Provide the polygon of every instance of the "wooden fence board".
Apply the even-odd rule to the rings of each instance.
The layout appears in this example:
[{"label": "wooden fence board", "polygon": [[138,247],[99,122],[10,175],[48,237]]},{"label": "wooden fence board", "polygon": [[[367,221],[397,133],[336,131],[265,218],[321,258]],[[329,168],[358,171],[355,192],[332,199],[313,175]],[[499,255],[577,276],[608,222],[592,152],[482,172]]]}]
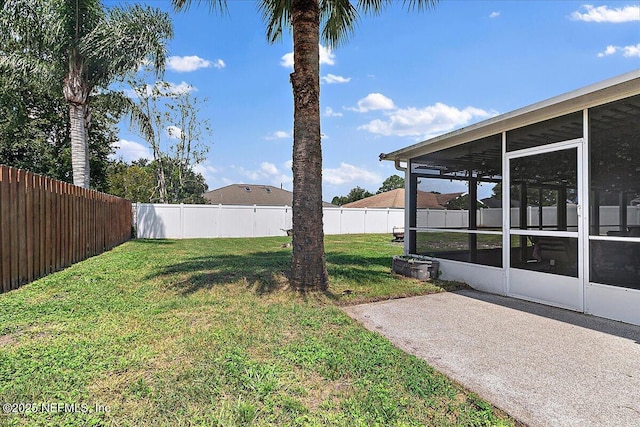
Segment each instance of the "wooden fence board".
[{"label": "wooden fence board", "polygon": [[1,274],[0,279],[2,284],[1,291],[6,292],[10,290],[11,276],[11,260],[10,256],[11,250],[11,243],[8,229],[9,225],[9,217],[10,191],[9,172],[7,168],[0,168],[0,235],[3,237],[0,240],[0,268]]},{"label": "wooden fence board", "polygon": [[9,213],[7,233],[11,242],[11,253],[16,254],[11,257],[10,289],[16,289],[19,278],[18,250],[17,227],[18,195],[17,170],[9,171],[10,192]]},{"label": "wooden fence board", "polygon": [[0,165],[0,292],[7,292],[33,280],[109,249],[131,238],[131,205],[129,201],[16,169]]},{"label": "wooden fence board", "polygon": [[34,238],[33,215],[33,206],[34,204],[32,188],[33,175],[27,172],[24,177],[25,179],[24,183],[25,193],[25,231],[24,229],[26,244],[25,257],[23,261],[26,268],[25,283],[33,281],[33,263],[34,261],[33,256]]}]

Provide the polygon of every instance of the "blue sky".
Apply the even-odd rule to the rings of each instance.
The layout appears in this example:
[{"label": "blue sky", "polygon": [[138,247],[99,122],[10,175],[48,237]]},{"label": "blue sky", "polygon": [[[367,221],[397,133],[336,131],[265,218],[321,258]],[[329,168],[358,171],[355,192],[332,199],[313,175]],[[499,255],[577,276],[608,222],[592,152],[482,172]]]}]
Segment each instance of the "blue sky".
[{"label": "blue sky", "polygon": [[[481,1],[443,0],[433,11],[407,12],[400,1],[376,17],[363,16],[347,43],[333,50],[321,47],[321,99],[323,146],[323,199],[330,201],[333,196],[344,195],[357,185],[375,193],[385,178],[397,172],[391,162],[379,162],[378,155],[509,111],[640,68],[640,4],[637,0],[597,2],[585,1]],[[268,184],[292,189],[291,166],[293,111],[289,79],[292,44],[290,34],[272,46],[266,40],[264,24],[254,1],[229,1],[229,15],[212,14],[206,5],[194,5],[186,12],[172,14],[175,35],[169,46],[169,61],[164,80],[206,101],[200,114],[211,122],[213,135],[202,142],[210,147],[206,161],[197,166],[212,190],[233,183]],[[128,161],[151,154],[145,141],[122,125],[117,155]],[[168,0],[145,2],[171,12]]]}]

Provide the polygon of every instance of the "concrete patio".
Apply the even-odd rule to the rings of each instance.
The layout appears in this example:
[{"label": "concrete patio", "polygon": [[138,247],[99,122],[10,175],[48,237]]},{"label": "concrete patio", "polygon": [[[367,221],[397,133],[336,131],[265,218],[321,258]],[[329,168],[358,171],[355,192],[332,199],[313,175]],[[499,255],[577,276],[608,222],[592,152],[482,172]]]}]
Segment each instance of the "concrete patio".
[{"label": "concrete patio", "polygon": [[545,426],[640,426],[640,327],[525,301],[469,290],[450,293],[443,293],[367,304],[344,308],[348,315],[360,321],[369,329],[381,333],[401,349],[425,360],[432,366],[530,427]]}]

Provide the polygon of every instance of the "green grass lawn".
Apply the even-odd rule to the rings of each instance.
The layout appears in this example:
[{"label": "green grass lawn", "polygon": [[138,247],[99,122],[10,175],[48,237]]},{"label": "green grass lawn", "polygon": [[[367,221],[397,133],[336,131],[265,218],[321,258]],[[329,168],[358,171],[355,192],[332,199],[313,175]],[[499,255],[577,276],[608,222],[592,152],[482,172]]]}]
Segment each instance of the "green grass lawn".
[{"label": "green grass lawn", "polygon": [[390,272],[391,256],[402,252],[401,244],[391,243],[388,235],[328,236],[326,247],[331,286],[329,293],[300,295],[284,289],[291,248],[283,246],[289,238],[132,241],[0,297],[0,403],[27,403],[28,414],[0,416],[0,425],[233,426],[256,425],[430,426],[513,425],[511,419],[433,370],[426,363],[395,348],[379,334],[370,332],[344,314],[337,305],[440,291],[461,285],[436,282],[427,284],[398,277]]}]

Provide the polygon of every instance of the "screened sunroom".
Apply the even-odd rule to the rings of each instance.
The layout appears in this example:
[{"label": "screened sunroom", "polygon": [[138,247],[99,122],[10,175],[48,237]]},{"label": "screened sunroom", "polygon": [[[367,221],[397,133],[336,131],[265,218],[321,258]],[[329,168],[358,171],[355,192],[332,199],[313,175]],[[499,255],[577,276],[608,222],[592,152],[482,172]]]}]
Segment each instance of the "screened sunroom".
[{"label": "screened sunroom", "polygon": [[[521,298],[640,325],[640,69],[630,73],[496,117],[488,120],[381,156],[383,160],[392,160],[406,174],[405,253],[431,257],[439,261],[442,278],[463,281],[480,290]],[[417,207],[417,195],[442,186],[442,179],[465,187],[468,195],[463,221],[437,221],[434,213]]]}]

